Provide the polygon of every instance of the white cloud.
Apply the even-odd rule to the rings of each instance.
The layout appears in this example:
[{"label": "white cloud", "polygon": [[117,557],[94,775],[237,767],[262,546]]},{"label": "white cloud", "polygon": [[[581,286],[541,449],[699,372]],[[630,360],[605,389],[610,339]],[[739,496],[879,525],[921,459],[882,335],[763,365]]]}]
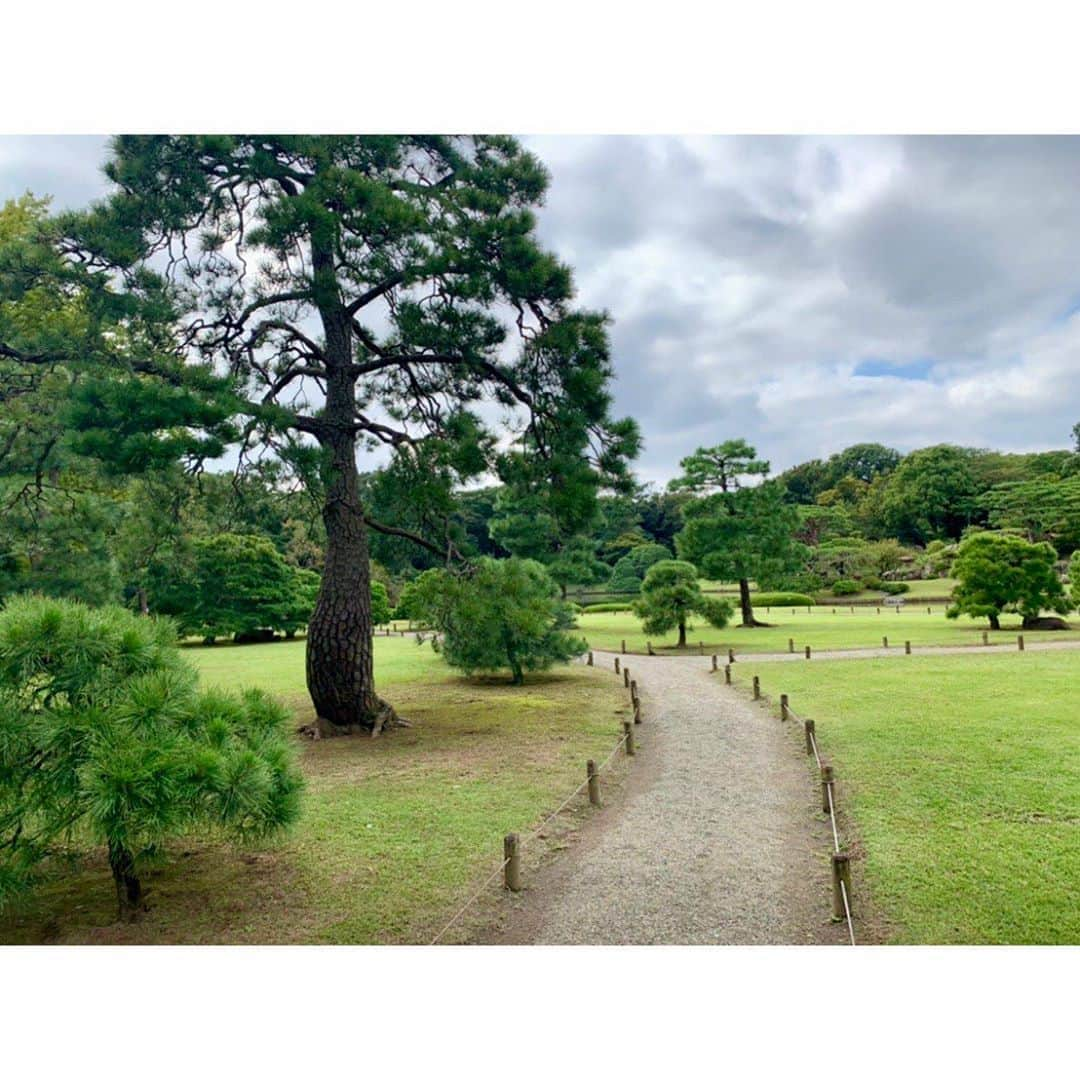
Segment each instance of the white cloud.
[{"label": "white cloud", "polygon": [[[745,436],[778,468],[870,438],[904,449],[944,441],[1019,450],[1064,446],[1080,411],[1080,273],[1075,252],[1080,231],[1080,139],[1073,137],[542,137],[526,139],[551,169],[553,183],[539,220],[543,240],[575,268],[582,302],[613,314],[618,408],[637,417],[647,438],[641,477],[663,482],[695,446]],[[105,190],[99,169],[104,139],[0,138],[0,196],[53,191],[61,205],[76,205]],[[855,374],[866,360],[918,364],[919,379]]]}]

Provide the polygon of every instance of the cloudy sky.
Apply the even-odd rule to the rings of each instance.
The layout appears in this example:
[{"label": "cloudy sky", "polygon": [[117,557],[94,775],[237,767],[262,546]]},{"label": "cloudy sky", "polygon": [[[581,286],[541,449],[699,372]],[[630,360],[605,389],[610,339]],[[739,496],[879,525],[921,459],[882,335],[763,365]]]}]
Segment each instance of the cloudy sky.
[{"label": "cloudy sky", "polygon": [[[678,471],[678,459],[698,446],[744,436],[778,469],[859,441],[877,440],[904,450],[940,441],[1024,451],[1066,446],[1080,409],[1080,137],[597,137],[548,135],[525,140],[551,168],[552,186],[540,220],[543,240],[575,268],[581,301],[610,311],[618,375],[616,409],[639,419],[647,441],[638,471],[644,480],[664,482]],[[82,137],[0,137],[0,198],[24,192],[51,193],[59,206],[78,205],[102,192],[103,139]]]}]

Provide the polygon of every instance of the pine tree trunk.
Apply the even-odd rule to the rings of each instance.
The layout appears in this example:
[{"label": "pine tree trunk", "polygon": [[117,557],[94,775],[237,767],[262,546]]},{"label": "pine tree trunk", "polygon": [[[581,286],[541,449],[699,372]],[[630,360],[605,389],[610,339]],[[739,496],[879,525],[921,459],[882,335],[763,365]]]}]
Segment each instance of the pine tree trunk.
[{"label": "pine tree trunk", "polygon": [[686,626],[685,621],[680,621],[678,625],[679,632],[678,647],[686,647]]},{"label": "pine tree trunk", "polygon": [[[373,633],[367,527],[359,494],[355,429],[355,376],[351,373],[352,355],[348,316],[340,305],[328,300],[322,314],[325,333],[327,392],[321,441],[330,451],[329,481],[322,513],[327,535],[324,569],[319,593],[308,629],[306,652],[306,681],[318,720],[316,727],[303,729],[314,737],[361,732],[374,734],[400,721],[393,709],[375,694],[373,670]],[[318,278],[320,267],[325,274],[328,256],[313,245],[313,262]]]},{"label": "pine tree trunk", "polygon": [[742,626],[747,627],[752,627],[760,625],[754,617],[749,585],[748,579],[739,579],[740,599],[740,603],[742,618]]},{"label": "pine tree trunk", "polygon": [[141,883],[135,872],[134,859],[130,852],[121,844],[109,842],[109,861],[116,889],[118,904],[118,920],[125,922],[134,922],[137,918],[142,906],[143,897]]}]

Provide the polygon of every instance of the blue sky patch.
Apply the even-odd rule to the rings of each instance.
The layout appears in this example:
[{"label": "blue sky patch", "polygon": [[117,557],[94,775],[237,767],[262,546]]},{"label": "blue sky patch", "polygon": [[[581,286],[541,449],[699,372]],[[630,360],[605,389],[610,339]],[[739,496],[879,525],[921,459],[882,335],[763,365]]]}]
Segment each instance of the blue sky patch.
[{"label": "blue sky patch", "polygon": [[852,373],[856,376],[875,377],[894,377],[903,379],[928,381],[934,364],[933,360],[928,358],[909,361],[894,362],[885,360],[868,358],[859,362]]}]

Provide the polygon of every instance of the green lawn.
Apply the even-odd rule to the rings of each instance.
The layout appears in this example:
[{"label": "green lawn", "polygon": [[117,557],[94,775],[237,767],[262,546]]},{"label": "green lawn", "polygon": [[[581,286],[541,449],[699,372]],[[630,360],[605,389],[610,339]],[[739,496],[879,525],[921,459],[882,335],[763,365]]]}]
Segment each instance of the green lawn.
[{"label": "green lawn", "polygon": [[[896,609],[882,607],[880,615],[872,608],[855,607],[855,612],[838,604],[834,615],[832,607],[817,607],[812,610],[784,608],[757,612],[758,617],[772,625],[751,629],[737,627],[737,612],[732,625],[720,631],[697,619],[688,634],[691,652],[699,651],[698,641],[705,642],[705,652],[725,654],[729,647],[740,653],[788,651],[788,640],[793,637],[797,652],[809,644],[813,650],[881,647],[883,635],[888,637],[890,647],[902,648],[906,639],[917,645],[980,645],[987,622],[963,617],[957,620],[946,619],[943,608],[934,608],[932,614],[927,614],[926,606],[908,605],[898,613]],[[577,627],[594,649],[619,650],[624,639],[630,652],[645,652],[647,642],[639,620],[630,612],[582,614],[577,617]],[[1020,616],[1003,616],[1001,632],[989,632],[989,643],[1015,649]],[[1071,631],[1024,631],[1025,643],[1046,640],[1080,639],[1080,617],[1073,615]],[[648,638],[657,651],[675,651],[678,634],[675,630],[662,637]]]},{"label": "green lawn", "polygon": [[787,692],[792,710],[815,720],[821,752],[837,769],[839,806],[846,816],[841,828],[858,839],[866,859],[861,869],[874,906],[890,927],[890,941],[909,944],[1080,944],[1080,715],[1077,711],[1080,652],[1009,653],[760,666],[736,665],[735,680],[745,687],[756,673],[773,704]]},{"label": "green lawn", "polygon": [[[174,845],[149,880],[151,910],[134,927],[114,924],[115,898],[106,865],[99,854],[62,868],[30,905],[0,921],[1,942],[190,943],[427,943],[501,857],[502,836],[509,831],[526,832],[583,779],[586,758],[605,758],[619,736],[627,702],[610,675],[579,666],[529,678],[525,686],[460,678],[412,639],[376,639],[376,672],[380,690],[414,726],[373,739],[353,737],[301,744],[302,766],[308,783],[301,822],[290,836],[270,847],[247,851],[197,836]],[[185,649],[209,684],[263,686],[293,707],[298,725],[312,718],[304,686],[304,642]],[[444,940],[460,940],[485,912],[483,904]],[[542,852],[536,845],[525,853],[526,866]],[[487,896],[488,907],[498,899],[495,885]]]}]

